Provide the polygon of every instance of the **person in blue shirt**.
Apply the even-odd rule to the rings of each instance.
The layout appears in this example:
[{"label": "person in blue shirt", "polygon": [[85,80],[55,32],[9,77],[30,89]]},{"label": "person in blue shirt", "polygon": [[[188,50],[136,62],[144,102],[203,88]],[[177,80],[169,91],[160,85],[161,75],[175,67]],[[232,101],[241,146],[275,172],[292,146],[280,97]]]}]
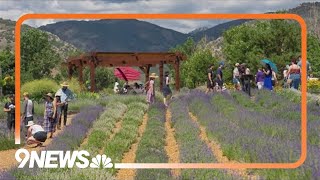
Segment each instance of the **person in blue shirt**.
[{"label": "person in blue shirt", "polygon": [[63,113],[63,123],[65,127],[67,122],[68,104],[69,102],[74,99],[74,97],[73,92],[67,87],[69,86],[67,82],[64,82],[61,84],[62,88],[57,91],[58,92],[56,93],[61,95],[60,99],[61,99],[62,106],[61,107],[61,116],[60,116],[58,125],[57,129],[61,130],[62,119],[62,115]]},{"label": "person in blue shirt", "polygon": [[222,91],[223,83],[223,74],[222,70],[224,66],[224,62],[220,62],[219,65],[218,69],[217,70],[217,77],[216,75],[217,81],[216,81],[217,83],[217,91]]}]

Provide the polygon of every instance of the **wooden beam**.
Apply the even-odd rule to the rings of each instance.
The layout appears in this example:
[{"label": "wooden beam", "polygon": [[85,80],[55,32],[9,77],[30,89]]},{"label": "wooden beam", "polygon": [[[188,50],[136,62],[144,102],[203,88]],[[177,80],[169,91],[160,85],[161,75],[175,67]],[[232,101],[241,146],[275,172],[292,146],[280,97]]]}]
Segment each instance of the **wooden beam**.
[{"label": "wooden beam", "polygon": [[94,62],[91,62],[90,65],[90,82],[91,90],[90,88],[91,92],[95,92],[96,89],[95,84],[96,86],[95,81],[95,66]]},{"label": "wooden beam", "polygon": [[83,65],[81,61],[80,64],[78,68],[79,78],[79,82],[81,87],[83,87]]},{"label": "wooden beam", "polygon": [[159,70],[160,82],[160,91],[162,91],[163,87],[163,61],[161,61],[159,66]]},{"label": "wooden beam", "polygon": [[180,61],[178,57],[174,66],[175,70],[175,87],[176,91],[180,91]]}]

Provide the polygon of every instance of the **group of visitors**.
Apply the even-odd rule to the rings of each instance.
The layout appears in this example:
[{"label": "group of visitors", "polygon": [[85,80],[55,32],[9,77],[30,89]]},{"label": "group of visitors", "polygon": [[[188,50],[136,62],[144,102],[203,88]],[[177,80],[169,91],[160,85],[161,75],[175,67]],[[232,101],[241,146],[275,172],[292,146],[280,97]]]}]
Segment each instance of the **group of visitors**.
[{"label": "group of visitors", "polygon": [[224,86],[223,75],[224,62],[220,62],[218,67],[216,71],[214,71],[214,66],[212,63],[209,67],[207,71],[207,88],[206,93],[208,93],[212,91],[216,92],[220,92],[222,91]]},{"label": "group of visitors", "polygon": [[[149,79],[146,83],[145,85],[146,97],[147,95],[146,100],[149,105],[154,103],[155,101],[155,79],[159,77],[159,76],[156,75],[156,73],[152,73],[149,77]],[[170,82],[169,71],[165,72],[164,80],[163,84],[164,83],[162,91],[163,95],[163,102],[166,108],[167,107],[169,106],[169,99],[171,98],[172,94],[172,92],[170,86]]]},{"label": "group of visitors", "polygon": [[[36,144],[40,147],[44,141],[45,142],[47,138],[52,138],[54,133],[56,129],[60,130],[62,123],[65,127],[67,123],[68,104],[74,97],[72,91],[68,89],[69,83],[65,82],[61,84],[62,87],[57,91],[55,95],[51,93],[47,93],[44,97],[45,101],[44,106],[45,107],[44,114],[44,118],[43,125],[38,125],[34,123],[34,102],[30,98],[29,93],[25,92],[23,94],[24,101],[21,109],[23,112],[21,118],[27,130],[26,137],[27,145]],[[5,104],[4,111],[8,113],[7,121],[7,125],[10,132],[14,132],[15,120],[15,112],[14,95],[10,95],[8,98],[8,102]]]}]

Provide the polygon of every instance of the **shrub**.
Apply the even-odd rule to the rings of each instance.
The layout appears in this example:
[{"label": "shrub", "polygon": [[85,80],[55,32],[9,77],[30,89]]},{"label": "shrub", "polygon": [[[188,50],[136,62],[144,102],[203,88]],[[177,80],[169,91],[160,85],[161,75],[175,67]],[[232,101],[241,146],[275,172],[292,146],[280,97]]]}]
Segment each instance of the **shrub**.
[{"label": "shrub", "polygon": [[28,82],[22,85],[21,89],[21,93],[28,92],[30,96],[30,98],[36,101],[40,101],[43,97],[45,94],[50,92],[52,93],[56,92],[59,88],[58,84],[54,81],[50,79],[44,78],[45,79],[36,80]]},{"label": "shrub", "polygon": [[320,81],[312,80],[310,81],[308,81],[307,84],[308,92],[313,93],[319,93],[320,91]]}]

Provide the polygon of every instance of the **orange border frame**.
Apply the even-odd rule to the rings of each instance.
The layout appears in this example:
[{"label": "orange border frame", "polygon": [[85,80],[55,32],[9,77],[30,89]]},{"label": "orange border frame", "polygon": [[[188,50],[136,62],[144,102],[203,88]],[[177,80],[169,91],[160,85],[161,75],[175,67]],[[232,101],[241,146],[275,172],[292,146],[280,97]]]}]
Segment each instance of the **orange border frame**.
[{"label": "orange border frame", "polygon": [[[16,111],[20,113],[20,55],[21,57],[20,40],[21,26],[24,21],[30,19],[169,19],[187,19],[191,20],[204,19],[288,19],[295,20],[301,25],[301,44],[302,66],[302,80],[301,89],[302,93],[301,100],[301,155],[299,161],[292,163],[243,163],[239,164],[219,163],[176,163],[178,164],[169,163],[115,163],[115,168],[165,168],[169,169],[177,168],[181,169],[186,168],[231,168],[235,169],[240,168],[266,168],[270,169],[281,168],[296,168],[303,164],[307,155],[307,107],[306,98],[307,86],[306,84],[307,80],[306,67],[307,45],[307,28],[304,19],[298,15],[292,14],[27,14],[20,17],[16,23],[15,32],[15,97]],[[17,120],[15,126],[15,143],[20,145],[20,114],[16,113],[15,119]]]}]

